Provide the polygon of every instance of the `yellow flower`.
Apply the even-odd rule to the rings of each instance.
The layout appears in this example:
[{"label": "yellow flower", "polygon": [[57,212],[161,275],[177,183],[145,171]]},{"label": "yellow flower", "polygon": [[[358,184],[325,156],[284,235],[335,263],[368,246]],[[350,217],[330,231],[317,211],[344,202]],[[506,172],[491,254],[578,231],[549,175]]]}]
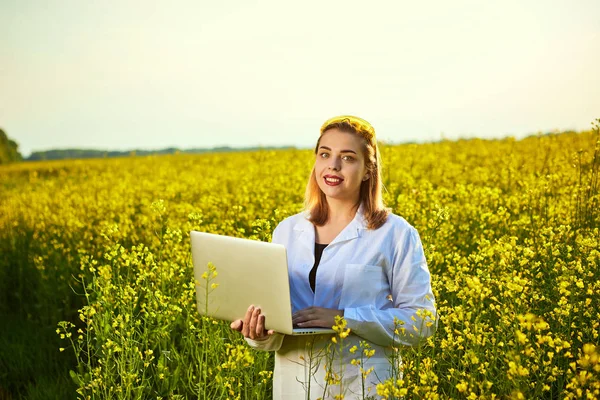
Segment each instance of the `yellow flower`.
[{"label": "yellow flower", "polygon": [[516,336],[519,343],[524,344],[528,342],[528,340],[525,334],[518,330],[515,333]]}]

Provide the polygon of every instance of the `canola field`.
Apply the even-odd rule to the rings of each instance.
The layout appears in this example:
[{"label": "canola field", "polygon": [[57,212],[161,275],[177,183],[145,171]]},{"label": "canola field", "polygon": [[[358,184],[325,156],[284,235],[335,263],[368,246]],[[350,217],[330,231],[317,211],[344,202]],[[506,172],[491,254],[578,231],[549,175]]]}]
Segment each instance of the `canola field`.
[{"label": "canola field", "polygon": [[[196,310],[195,289],[207,295],[218,289],[218,266],[208,268],[203,282],[193,281],[189,243],[190,229],[268,241],[278,221],[301,210],[305,185],[314,158],[310,150],[282,150],[215,154],[158,156],[18,164],[0,167],[0,311],[51,326],[60,344],[53,351],[71,366],[63,371],[73,386],[73,399],[271,399],[272,354],[252,350],[226,324],[201,317]],[[386,204],[419,230],[426,252],[439,314],[437,333],[417,348],[396,348],[404,363],[395,378],[380,384],[373,398],[381,399],[528,399],[600,399],[600,201],[598,176],[600,169],[600,136],[597,123],[591,132],[532,136],[525,139],[444,141],[430,144],[382,145],[383,171]],[[9,387],[9,375],[0,373],[0,389]],[[369,349],[358,349],[357,358],[369,356]]]}]

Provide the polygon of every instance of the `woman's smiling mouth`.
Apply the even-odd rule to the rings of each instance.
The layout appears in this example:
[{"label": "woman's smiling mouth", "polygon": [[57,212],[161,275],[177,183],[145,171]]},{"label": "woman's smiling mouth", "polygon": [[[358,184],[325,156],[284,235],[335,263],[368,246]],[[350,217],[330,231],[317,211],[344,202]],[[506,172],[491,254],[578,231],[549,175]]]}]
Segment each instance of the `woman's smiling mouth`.
[{"label": "woman's smiling mouth", "polygon": [[340,177],[332,175],[325,175],[324,178],[325,183],[330,186],[336,186],[340,184],[344,179]]}]

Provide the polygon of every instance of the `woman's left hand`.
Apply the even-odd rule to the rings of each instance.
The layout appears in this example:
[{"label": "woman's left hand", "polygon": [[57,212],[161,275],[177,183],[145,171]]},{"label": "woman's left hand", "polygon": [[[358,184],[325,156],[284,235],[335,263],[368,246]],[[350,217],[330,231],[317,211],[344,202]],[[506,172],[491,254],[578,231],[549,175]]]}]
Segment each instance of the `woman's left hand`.
[{"label": "woman's left hand", "polygon": [[292,321],[294,326],[298,326],[300,328],[308,328],[317,327],[332,328],[335,324],[335,316],[343,316],[345,311],[318,307],[308,307],[297,312],[292,315]]}]

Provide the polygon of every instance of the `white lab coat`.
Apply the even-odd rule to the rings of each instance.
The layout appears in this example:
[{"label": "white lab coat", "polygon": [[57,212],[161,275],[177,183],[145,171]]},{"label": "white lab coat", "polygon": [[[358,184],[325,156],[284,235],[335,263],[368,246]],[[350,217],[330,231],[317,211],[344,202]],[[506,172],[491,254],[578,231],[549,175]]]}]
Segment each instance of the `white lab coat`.
[{"label": "white lab coat", "polygon": [[[361,206],[353,219],[324,250],[317,270],[315,292],[310,287],[308,276],[314,264],[315,229],[305,213],[296,214],[282,221],[274,231],[272,242],[285,245],[287,251],[292,307],[293,312],[312,306],[344,310],[344,316],[351,331],[344,343],[348,344],[341,362],[344,368],[342,386],[346,399],[362,398],[362,381],[359,368],[349,362],[359,356],[360,350],[352,354],[348,350],[362,340],[367,341],[375,353],[364,365],[364,369],[375,368],[365,381],[365,396],[376,396],[376,384],[389,377],[390,363],[387,356],[394,336],[397,344],[414,345],[422,338],[431,335],[435,329],[435,309],[429,273],[418,233],[407,221],[391,213],[380,229],[368,230]],[[325,367],[324,350],[331,341],[331,335],[297,336],[275,334],[262,341],[246,340],[253,348],[275,352],[273,399],[304,399],[331,398],[340,393],[340,385],[328,386],[325,391]],[[404,322],[405,334],[394,335],[394,316]],[[420,309],[429,310],[433,315],[433,322],[428,318],[423,319],[415,313]],[[333,370],[339,374],[340,359],[336,358]]]}]

